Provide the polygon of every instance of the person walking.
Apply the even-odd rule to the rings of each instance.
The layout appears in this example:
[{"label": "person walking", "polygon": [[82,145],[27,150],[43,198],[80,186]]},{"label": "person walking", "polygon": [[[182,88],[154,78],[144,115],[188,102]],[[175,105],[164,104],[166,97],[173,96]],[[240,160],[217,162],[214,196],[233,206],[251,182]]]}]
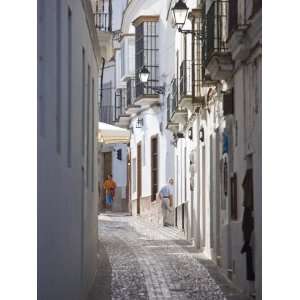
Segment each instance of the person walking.
[{"label": "person walking", "polygon": [[114,180],[112,179],[112,175],[108,175],[106,180],[104,182],[103,186],[105,190],[106,198],[106,208],[107,208],[111,209],[112,207],[113,198],[115,194],[116,184]]},{"label": "person walking", "polygon": [[170,188],[174,185],[174,181],[172,177],[168,180],[168,184],[164,185],[161,189],[159,193],[159,197],[161,200],[161,205],[163,217],[163,226],[167,226],[167,212],[170,211],[171,213],[171,209],[168,207],[172,207],[173,203],[173,197],[172,188]]}]

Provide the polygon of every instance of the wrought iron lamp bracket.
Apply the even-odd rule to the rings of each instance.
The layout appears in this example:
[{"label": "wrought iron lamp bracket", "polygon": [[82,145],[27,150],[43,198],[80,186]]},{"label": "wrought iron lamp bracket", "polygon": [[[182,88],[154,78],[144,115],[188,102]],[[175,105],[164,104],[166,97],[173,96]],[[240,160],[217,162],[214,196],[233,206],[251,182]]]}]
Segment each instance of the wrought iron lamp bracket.
[{"label": "wrought iron lamp bracket", "polygon": [[204,38],[202,34],[201,35],[201,31],[195,30],[185,30],[179,27],[178,30],[180,33],[187,34],[192,34],[194,38],[195,37],[198,40],[203,40]]}]

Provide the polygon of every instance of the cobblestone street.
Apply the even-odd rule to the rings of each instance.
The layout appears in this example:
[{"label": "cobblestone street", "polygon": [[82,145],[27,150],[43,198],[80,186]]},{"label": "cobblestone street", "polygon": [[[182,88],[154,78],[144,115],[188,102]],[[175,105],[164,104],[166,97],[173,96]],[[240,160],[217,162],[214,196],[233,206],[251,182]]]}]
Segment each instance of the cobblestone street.
[{"label": "cobblestone street", "polygon": [[88,300],[105,299],[215,299],[241,300],[247,299],[231,286],[229,282],[220,274],[216,266],[202,255],[188,242],[184,239],[182,233],[171,227],[162,227],[157,225],[146,223],[139,218],[118,214],[100,214],[99,219],[99,240],[98,271],[94,286]]}]

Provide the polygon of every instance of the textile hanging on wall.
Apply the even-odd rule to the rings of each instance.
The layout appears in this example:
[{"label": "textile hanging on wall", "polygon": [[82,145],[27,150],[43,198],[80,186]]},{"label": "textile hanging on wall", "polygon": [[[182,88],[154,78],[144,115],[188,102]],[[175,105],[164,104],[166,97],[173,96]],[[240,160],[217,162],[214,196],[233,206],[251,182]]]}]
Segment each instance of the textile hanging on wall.
[{"label": "textile hanging on wall", "polygon": [[247,171],[242,185],[244,190],[244,212],[242,224],[242,227],[244,242],[241,252],[242,254],[246,253],[246,268],[247,268],[246,272],[247,280],[250,281],[255,281],[255,273],[253,265],[253,255],[251,243],[251,239],[252,233],[254,229],[254,219],[252,215],[253,209],[253,174],[252,169],[248,169]]}]

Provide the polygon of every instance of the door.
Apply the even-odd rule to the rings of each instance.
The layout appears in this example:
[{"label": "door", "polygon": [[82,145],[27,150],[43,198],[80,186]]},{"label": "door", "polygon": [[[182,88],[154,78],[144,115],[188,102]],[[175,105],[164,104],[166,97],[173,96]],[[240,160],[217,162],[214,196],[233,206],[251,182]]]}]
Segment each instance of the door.
[{"label": "door", "polygon": [[[112,152],[105,152],[104,155],[104,180],[106,179],[108,175],[112,174]],[[102,195],[103,207],[106,208],[105,195],[105,191],[106,190],[102,189]]]},{"label": "door", "polygon": [[141,152],[141,143],[139,143],[137,147],[137,214],[140,214],[140,205],[142,190],[142,169]]},{"label": "door", "polygon": [[127,157],[127,179],[126,194],[127,208],[130,213],[131,211],[131,154],[129,149]]}]

